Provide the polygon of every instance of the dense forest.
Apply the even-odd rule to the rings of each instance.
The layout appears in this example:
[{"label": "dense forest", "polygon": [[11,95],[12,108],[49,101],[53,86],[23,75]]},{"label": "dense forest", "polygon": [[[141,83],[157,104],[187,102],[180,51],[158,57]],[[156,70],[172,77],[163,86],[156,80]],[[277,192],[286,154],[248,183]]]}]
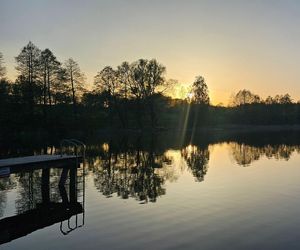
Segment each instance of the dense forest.
[{"label": "dense forest", "polygon": [[179,82],[172,80],[167,80],[165,76],[166,68],[156,60],[140,59],[132,63],[124,62],[115,68],[107,66],[98,72],[94,78],[93,89],[87,89],[86,78],[78,63],[71,58],[61,64],[50,49],[41,50],[30,41],[15,58],[18,76],[13,82],[7,78],[4,57],[0,52],[0,137],[23,134],[34,132],[62,134],[72,131],[94,131],[105,129],[141,130],[146,129],[170,129],[189,130],[203,127],[235,125],[294,125],[300,123],[300,104],[292,100],[289,94],[270,96],[264,99],[248,90],[241,90],[234,95],[229,106],[214,106],[210,104],[209,91],[205,79],[201,76],[196,77],[184,99],[173,99],[167,92]]}]

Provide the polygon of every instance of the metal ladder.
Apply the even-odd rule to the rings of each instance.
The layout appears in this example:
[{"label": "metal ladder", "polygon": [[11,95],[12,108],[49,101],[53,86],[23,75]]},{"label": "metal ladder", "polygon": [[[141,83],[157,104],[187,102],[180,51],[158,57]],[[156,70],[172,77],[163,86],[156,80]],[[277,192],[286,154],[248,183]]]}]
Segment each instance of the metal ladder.
[{"label": "metal ladder", "polygon": [[[82,183],[82,199],[79,203],[81,204],[83,209],[82,216],[82,220],[80,224],[79,225],[78,218],[78,214],[74,215],[71,217],[66,221],[61,221],[60,226],[60,230],[63,235],[66,235],[78,228],[84,226],[85,220],[85,208],[84,210],[85,204],[85,157],[86,145],[82,142],[76,139],[63,139],[60,143],[60,154],[63,155],[63,151],[64,147],[68,148],[69,149],[73,147],[73,153],[76,157],[76,166],[78,166],[78,157],[82,156],[83,159],[82,164],[82,168],[80,168],[80,172],[79,173],[82,181],[76,181],[76,191],[78,195],[78,184]],[[71,222],[72,218],[75,218],[75,223],[74,221],[73,226],[71,226]],[[76,173],[78,179],[78,170]],[[80,149],[82,154],[83,155],[80,155]],[[64,225],[65,223],[63,222],[68,222]]]},{"label": "metal ladder", "polygon": [[85,157],[86,145],[82,142],[76,139],[63,139],[60,143],[60,152],[61,156],[63,153],[63,148],[66,147],[69,149],[72,147],[74,148],[74,152],[73,152],[77,157],[79,156],[78,152],[79,154],[78,148],[81,148],[82,154],[83,159],[85,159]]}]

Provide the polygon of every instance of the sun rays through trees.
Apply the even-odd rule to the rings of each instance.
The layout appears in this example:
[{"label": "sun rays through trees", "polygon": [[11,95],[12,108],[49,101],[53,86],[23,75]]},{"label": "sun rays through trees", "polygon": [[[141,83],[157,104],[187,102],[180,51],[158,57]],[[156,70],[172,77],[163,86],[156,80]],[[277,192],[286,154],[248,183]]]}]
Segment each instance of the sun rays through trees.
[{"label": "sun rays through trees", "polygon": [[[15,58],[17,75],[15,81],[8,80],[6,76],[5,58],[0,52],[0,127],[2,135],[20,133],[24,131],[55,131],[60,134],[68,130],[77,130],[92,131],[100,129],[160,129],[174,129],[195,131],[201,127],[236,125],[291,125],[300,124],[300,102],[295,102],[289,94],[270,96],[263,98],[244,88],[233,95],[229,107],[211,105],[209,93],[209,86],[202,75],[197,76],[187,91],[187,85],[172,79],[166,79],[166,67],[155,59],[141,59],[131,62],[124,62],[115,67],[109,66],[104,67],[95,75],[92,89],[88,89],[89,84],[78,62],[70,57],[62,63],[52,50],[47,48],[42,50],[30,41]],[[177,86],[186,87],[181,99],[172,98],[171,94]]]}]

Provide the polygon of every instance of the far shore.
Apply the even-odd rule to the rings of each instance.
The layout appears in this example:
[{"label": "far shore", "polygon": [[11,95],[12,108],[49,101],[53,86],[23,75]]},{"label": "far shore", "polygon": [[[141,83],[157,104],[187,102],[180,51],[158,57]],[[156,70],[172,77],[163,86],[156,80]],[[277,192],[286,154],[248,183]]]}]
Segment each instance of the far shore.
[{"label": "far shore", "polygon": [[[216,132],[220,131],[229,132],[265,132],[296,131],[300,131],[300,125],[216,125],[212,126],[197,127],[194,132]],[[142,134],[146,133],[171,132],[182,132],[182,129],[170,128],[158,127],[153,129],[149,128],[139,129],[126,129],[116,128],[100,129],[97,131],[99,135],[103,134],[112,133],[117,133],[124,134],[129,133],[129,134],[133,133]],[[188,132],[192,132],[195,130],[189,128],[184,131]]]},{"label": "far shore", "polygon": [[161,127],[153,129],[149,128],[139,129],[102,128],[95,130],[88,131],[82,130],[78,130],[63,132],[56,132],[52,133],[46,130],[24,131],[16,131],[13,134],[7,133],[0,134],[0,149],[2,144],[11,143],[18,145],[21,144],[27,145],[29,143],[38,143],[51,142],[56,143],[65,138],[77,138],[85,141],[100,138],[111,138],[132,136],[134,137],[139,136],[148,137],[152,135],[165,135],[168,137],[176,137],[186,135],[206,135],[215,139],[218,138],[233,138],[239,135],[255,134],[260,133],[265,134],[282,133],[286,134],[293,133],[297,134],[300,133],[300,125],[220,125],[216,126],[212,126],[198,127],[194,130],[189,128],[184,131],[182,129],[170,128],[165,128]]}]

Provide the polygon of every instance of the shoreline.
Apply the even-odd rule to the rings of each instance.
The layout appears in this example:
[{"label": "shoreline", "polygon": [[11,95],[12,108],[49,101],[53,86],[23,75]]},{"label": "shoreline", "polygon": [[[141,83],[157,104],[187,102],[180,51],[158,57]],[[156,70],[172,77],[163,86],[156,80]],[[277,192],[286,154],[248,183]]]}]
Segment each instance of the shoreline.
[{"label": "shoreline", "polygon": [[[185,132],[240,132],[271,132],[294,131],[300,131],[300,125],[216,125],[212,126],[198,127],[194,130],[190,128],[186,129]],[[109,128],[99,129],[95,132],[98,134],[117,133],[124,134],[128,134],[132,133],[135,134],[154,133],[183,132],[183,129],[171,128],[166,128],[161,127],[152,129],[151,128],[135,129],[131,129]]]}]

